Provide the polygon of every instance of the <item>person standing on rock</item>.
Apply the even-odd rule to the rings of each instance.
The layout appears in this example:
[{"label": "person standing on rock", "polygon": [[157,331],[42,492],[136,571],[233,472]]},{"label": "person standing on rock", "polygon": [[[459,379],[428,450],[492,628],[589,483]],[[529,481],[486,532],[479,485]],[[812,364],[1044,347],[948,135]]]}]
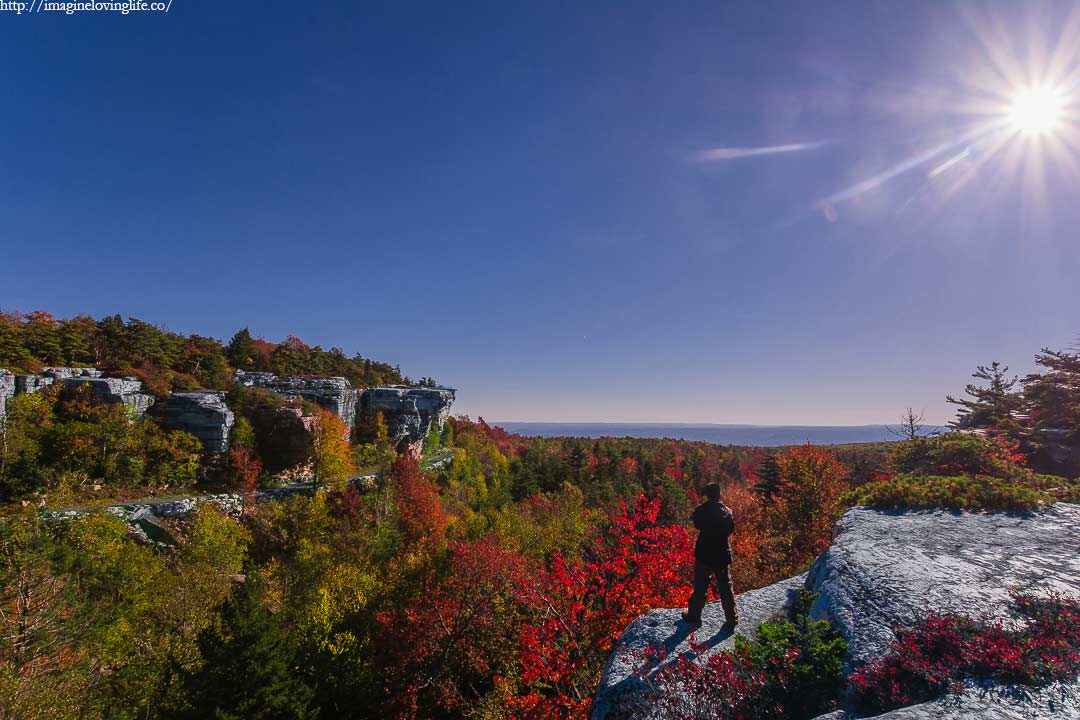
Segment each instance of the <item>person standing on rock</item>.
[{"label": "person standing on rock", "polygon": [[734,520],[732,512],[720,499],[721,489],[718,483],[709,483],[703,488],[707,500],[696,508],[692,516],[693,523],[699,532],[694,552],[695,560],[693,592],[689,600],[687,612],[681,616],[688,625],[697,628],[702,624],[701,614],[706,602],[708,587],[714,575],[717,589],[725,616],[724,629],[733,630],[737,624],[737,610],[730,577],[731,552],[729,539],[734,530]]}]

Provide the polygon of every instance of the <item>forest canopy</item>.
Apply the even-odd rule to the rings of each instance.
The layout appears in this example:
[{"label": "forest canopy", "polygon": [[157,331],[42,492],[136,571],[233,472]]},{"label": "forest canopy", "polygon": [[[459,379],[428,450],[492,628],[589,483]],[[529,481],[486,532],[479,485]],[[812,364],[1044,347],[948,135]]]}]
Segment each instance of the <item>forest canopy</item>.
[{"label": "forest canopy", "polygon": [[349,357],[339,348],[311,347],[292,334],[278,344],[253,336],[246,326],[238,330],[227,343],[197,334],[183,335],[133,317],[124,320],[119,314],[96,319],[86,314],[59,320],[48,312],[40,310],[24,313],[0,310],[0,366],[23,372],[35,372],[50,366],[89,366],[99,368],[114,376],[134,376],[142,380],[149,391],[160,397],[173,390],[226,389],[231,385],[233,370],[262,371],[285,375],[343,376],[356,387],[409,383],[398,367],[366,358],[359,354]]}]

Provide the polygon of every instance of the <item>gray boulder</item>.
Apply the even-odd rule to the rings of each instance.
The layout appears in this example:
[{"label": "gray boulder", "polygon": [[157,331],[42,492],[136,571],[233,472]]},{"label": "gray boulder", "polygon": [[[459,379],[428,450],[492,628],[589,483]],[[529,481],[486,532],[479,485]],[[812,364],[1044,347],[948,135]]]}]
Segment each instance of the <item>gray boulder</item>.
[{"label": "gray boulder", "polygon": [[[787,615],[799,591],[805,586],[805,574],[760,589],[741,594],[736,599],[740,620],[735,633],[721,629],[725,619],[719,602],[707,604],[702,614],[702,627],[693,633],[681,620],[681,614],[685,608],[653,610],[637,618],[623,631],[603,673],[595,697],[591,714],[591,720],[642,719],[651,717],[644,699],[649,678],[680,656],[703,661],[712,654],[733,647],[736,634],[754,638],[761,623]],[[645,661],[644,652],[651,647],[665,650],[665,658],[658,663]],[[691,642],[708,646],[706,650],[696,654],[690,647]]]},{"label": "gray boulder", "polygon": [[207,452],[220,454],[226,452],[229,446],[229,434],[235,422],[234,414],[226,405],[225,393],[217,391],[204,391],[200,392],[173,392],[165,403],[163,419],[166,426],[170,429],[187,432],[198,438]]},{"label": "gray boulder", "polygon": [[837,526],[832,546],[818,558],[810,572],[808,583],[819,596],[812,607],[812,615],[832,621],[848,642],[850,663],[856,666],[883,654],[894,637],[893,627],[915,624],[933,610],[999,619],[1008,617],[1011,588],[1038,593],[1050,590],[1080,596],[1080,506],[1060,503],[1034,513],[967,513],[943,511],[901,512],[854,508],[847,511]]},{"label": "gray boulder", "polygon": [[[873,720],[1073,720],[1080,717],[1080,701],[1076,686],[1056,684],[1040,689],[1011,686],[983,687],[970,683],[962,693],[876,715]],[[860,716],[843,711],[839,711],[819,717],[815,720],[854,720]]]},{"label": "gray boulder", "polygon": [[15,376],[9,371],[5,369],[0,369],[0,421],[6,420],[6,406],[8,399],[14,396],[16,383]]}]

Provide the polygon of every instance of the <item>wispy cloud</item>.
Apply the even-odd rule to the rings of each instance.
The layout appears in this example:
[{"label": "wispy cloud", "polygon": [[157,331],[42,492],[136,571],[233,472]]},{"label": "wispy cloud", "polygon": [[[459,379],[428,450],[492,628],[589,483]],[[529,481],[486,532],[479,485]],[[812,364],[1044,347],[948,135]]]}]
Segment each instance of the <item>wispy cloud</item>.
[{"label": "wispy cloud", "polygon": [[718,147],[697,152],[693,156],[694,161],[703,163],[708,162],[796,152],[811,150],[830,144],[830,139],[810,142],[758,147]]}]

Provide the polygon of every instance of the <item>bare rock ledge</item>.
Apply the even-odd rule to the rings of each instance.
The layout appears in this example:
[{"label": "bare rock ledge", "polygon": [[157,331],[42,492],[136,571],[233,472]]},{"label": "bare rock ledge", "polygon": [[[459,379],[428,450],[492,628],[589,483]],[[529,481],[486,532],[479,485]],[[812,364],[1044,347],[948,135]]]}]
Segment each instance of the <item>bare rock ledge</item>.
[{"label": "bare rock ledge", "polygon": [[[819,594],[810,614],[831,620],[849,643],[847,665],[849,670],[883,654],[894,637],[893,627],[915,624],[933,610],[1008,621],[1011,589],[1039,594],[1053,591],[1080,597],[1080,506],[1060,503],[1033,513],[968,513],[945,511],[883,511],[852,507],[838,523],[832,546],[818,558],[809,574],[738,596],[742,633],[773,615],[785,613],[795,592],[804,585]],[[1080,719],[1080,685],[1075,683],[1040,689],[1009,687],[968,687],[962,695],[896,710],[878,717],[882,720],[1019,720],[1023,718]],[[680,609],[651,611],[632,622],[623,633],[603,675],[595,699],[592,720],[649,717],[639,706],[644,684],[634,676],[647,645],[667,648],[673,656],[688,650],[685,627],[679,623]],[[717,635],[723,613],[715,603],[707,606],[697,640],[712,645],[701,657],[731,645],[733,639]],[[840,710],[818,720],[848,720],[859,716]]]}]

